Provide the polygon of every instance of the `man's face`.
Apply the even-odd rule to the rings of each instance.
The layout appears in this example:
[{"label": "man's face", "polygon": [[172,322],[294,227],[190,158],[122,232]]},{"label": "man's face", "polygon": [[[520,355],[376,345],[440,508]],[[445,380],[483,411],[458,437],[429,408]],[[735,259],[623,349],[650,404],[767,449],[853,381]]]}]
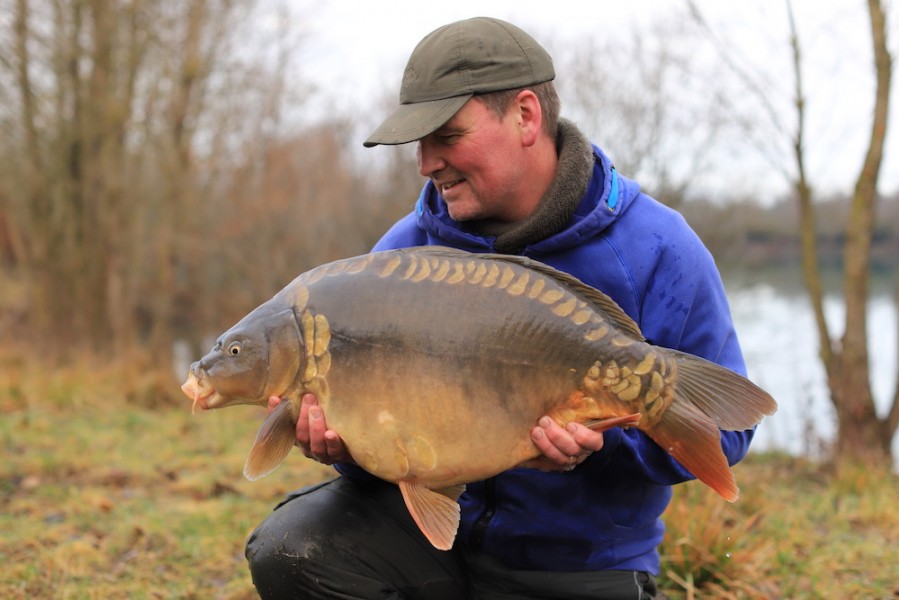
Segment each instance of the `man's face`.
[{"label": "man's face", "polygon": [[502,121],[478,99],[472,98],[446,123],[434,132],[419,140],[417,152],[420,173],[432,180],[447,205],[450,217],[457,221],[492,219],[515,221],[524,217],[517,201],[521,184],[523,163],[520,159],[522,148],[520,129],[513,110],[508,111]]}]

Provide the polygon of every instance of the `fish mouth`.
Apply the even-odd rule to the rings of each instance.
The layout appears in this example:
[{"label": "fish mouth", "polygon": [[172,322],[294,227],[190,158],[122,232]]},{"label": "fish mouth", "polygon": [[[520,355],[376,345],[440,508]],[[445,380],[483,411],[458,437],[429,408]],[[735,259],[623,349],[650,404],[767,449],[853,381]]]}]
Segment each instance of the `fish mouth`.
[{"label": "fish mouth", "polygon": [[210,387],[207,383],[197,378],[195,374],[191,371],[188,375],[186,381],[182,384],[181,389],[187,397],[193,400],[191,411],[195,415],[197,406],[203,410],[207,410],[212,407],[209,399],[215,394],[215,390]]}]

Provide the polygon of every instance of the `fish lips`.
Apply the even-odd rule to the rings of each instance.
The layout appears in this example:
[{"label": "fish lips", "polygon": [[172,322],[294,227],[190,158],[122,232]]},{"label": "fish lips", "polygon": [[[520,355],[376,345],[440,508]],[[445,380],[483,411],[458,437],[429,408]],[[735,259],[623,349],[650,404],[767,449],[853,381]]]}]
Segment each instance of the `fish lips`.
[{"label": "fish lips", "polygon": [[198,406],[203,410],[207,410],[215,407],[215,398],[217,394],[204,377],[198,361],[191,365],[187,378],[181,387],[184,394],[193,401],[192,412],[194,412]]}]

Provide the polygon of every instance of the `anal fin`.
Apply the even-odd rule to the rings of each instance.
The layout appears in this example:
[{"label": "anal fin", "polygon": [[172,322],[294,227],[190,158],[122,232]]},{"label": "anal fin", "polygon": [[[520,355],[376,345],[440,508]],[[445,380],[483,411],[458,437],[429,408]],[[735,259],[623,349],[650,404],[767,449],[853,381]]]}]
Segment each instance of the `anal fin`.
[{"label": "anal fin", "polygon": [[465,486],[457,486],[440,491],[434,491],[421,484],[400,481],[398,485],[410,514],[422,532],[435,548],[442,550],[447,550],[451,549],[457,533],[460,519],[460,508],[456,500],[451,495],[458,498]]},{"label": "anal fin", "polygon": [[615,427],[625,427],[637,425],[642,417],[642,413],[634,413],[634,414],[604,419],[592,419],[585,422],[584,425],[593,431],[602,432]]}]

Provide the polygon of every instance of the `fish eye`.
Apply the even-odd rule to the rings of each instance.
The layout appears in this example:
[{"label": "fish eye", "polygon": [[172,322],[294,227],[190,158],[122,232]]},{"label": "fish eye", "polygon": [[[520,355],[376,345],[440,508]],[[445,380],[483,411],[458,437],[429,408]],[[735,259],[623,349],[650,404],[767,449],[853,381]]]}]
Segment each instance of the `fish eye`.
[{"label": "fish eye", "polygon": [[227,349],[227,353],[233,356],[239,355],[241,351],[241,346],[240,342],[235,341],[230,344]]}]

